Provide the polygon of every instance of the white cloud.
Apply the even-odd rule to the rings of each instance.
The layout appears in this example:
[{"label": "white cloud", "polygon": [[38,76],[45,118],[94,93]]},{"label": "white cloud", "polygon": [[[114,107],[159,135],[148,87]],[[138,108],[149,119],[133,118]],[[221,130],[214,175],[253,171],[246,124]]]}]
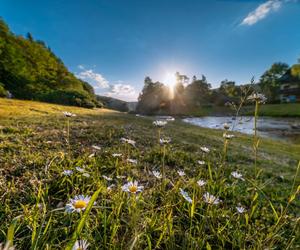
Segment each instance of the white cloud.
[{"label": "white cloud", "polygon": [[104,93],[105,95],[116,98],[126,101],[136,101],[137,99],[138,93],[134,87],[132,85],[128,84],[123,84],[120,80],[118,83],[110,86],[110,90],[108,92]]},{"label": "white cloud", "polygon": [[242,25],[248,25],[250,26],[254,24],[268,16],[271,13],[280,9],[283,3],[284,2],[288,2],[288,0],[268,0],[268,1],[264,3],[259,5],[256,9],[248,14],[247,17],[244,18],[241,24]]},{"label": "white cloud", "polygon": [[81,65],[79,65],[78,68],[80,68],[82,71],[80,73],[76,74],[77,77],[91,84],[95,89],[100,88],[108,88],[109,86],[109,82],[100,74],[95,72],[91,69],[86,69]]}]

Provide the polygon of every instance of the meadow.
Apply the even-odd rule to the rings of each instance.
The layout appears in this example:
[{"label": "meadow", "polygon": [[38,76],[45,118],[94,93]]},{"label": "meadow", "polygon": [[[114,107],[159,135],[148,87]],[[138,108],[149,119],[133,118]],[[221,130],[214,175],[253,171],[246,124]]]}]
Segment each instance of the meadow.
[{"label": "meadow", "polygon": [[0,198],[0,241],[9,249],[182,249],[300,249],[300,203],[299,199],[300,187],[300,145],[243,135],[226,129],[214,130],[188,125],[177,119],[166,124],[154,123],[154,118],[137,116],[104,109],[87,109],[34,102],[0,99]]}]

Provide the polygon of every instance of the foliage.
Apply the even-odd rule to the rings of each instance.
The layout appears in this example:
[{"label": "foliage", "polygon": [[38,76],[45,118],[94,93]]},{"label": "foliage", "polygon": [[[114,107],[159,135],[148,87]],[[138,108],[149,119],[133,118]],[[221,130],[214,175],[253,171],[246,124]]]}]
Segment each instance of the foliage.
[{"label": "foliage", "polygon": [[60,59],[56,57],[54,53],[49,49],[43,41],[35,41],[30,33],[27,34],[27,39],[21,36],[17,36],[10,32],[8,27],[2,19],[0,19],[0,82],[4,83],[4,88],[9,91],[16,98],[48,101],[71,105],[78,105],[84,107],[94,107],[98,105],[92,86],[85,82],[78,79],[71,73],[68,70]]}]

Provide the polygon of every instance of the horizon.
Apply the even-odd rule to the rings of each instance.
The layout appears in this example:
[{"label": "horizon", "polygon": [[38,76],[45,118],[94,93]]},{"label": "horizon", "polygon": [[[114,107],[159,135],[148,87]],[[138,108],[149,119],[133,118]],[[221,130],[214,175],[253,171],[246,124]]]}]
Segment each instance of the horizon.
[{"label": "horizon", "polygon": [[135,101],[143,87],[144,79],[147,75],[155,81],[164,82],[167,76],[177,71],[190,77],[205,75],[214,88],[218,87],[221,81],[225,79],[235,81],[238,85],[248,83],[253,76],[257,79],[275,62],[284,62],[290,65],[295,64],[300,55],[300,35],[295,32],[300,25],[300,19],[297,15],[300,10],[299,1],[292,0],[246,1],[191,1],[187,3],[181,0],[161,2],[157,1],[147,2],[132,1],[125,3],[121,1],[91,1],[80,4],[80,1],[53,1],[45,3],[12,1],[3,0],[0,15],[8,24],[13,33],[25,36],[29,31],[35,39],[44,41],[76,76],[88,82],[94,87],[96,94],[109,96],[127,101]]}]

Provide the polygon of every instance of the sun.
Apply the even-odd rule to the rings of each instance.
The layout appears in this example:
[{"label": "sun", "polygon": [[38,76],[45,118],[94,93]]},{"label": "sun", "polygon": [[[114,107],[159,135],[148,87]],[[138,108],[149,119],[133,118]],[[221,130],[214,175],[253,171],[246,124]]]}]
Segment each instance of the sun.
[{"label": "sun", "polygon": [[165,84],[171,89],[173,89],[175,87],[176,83],[176,78],[175,73],[173,73],[167,72],[164,77],[163,82]]}]

